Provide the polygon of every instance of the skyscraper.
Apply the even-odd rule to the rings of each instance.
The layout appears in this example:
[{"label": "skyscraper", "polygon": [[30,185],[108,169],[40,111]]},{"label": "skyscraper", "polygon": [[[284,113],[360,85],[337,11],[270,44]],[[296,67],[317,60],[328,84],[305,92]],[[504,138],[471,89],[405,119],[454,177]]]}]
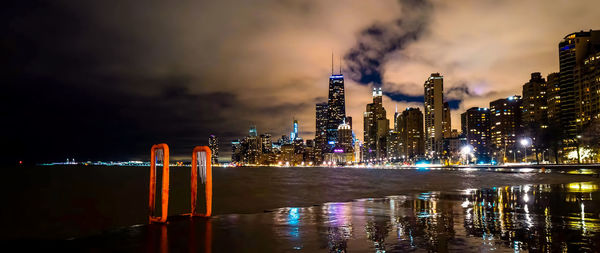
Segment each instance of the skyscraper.
[{"label": "skyscraper", "polygon": [[490,137],[490,110],[487,108],[472,107],[465,112],[461,114],[461,125],[462,131],[466,138],[468,144],[473,148],[473,152],[477,159],[487,159],[489,155]]},{"label": "skyscraper", "polygon": [[290,135],[290,142],[293,143],[296,139],[298,136],[298,121],[294,119],[293,121],[291,134]]},{"label": "skyscraper", "polygon": [[231,160],[232,158],[232,163],[243,163],[243,159],[244,153],[243,155],[244,150],[243,149],[242,144],[239,139],[231,142],[232,146],[232,155]]},{"label": "skyscraper", "polygon": [[330,147],[335,146],[335,142],[337,138],[337,129],[340,124],[342,124],[346,116],[345,107],[344,77],[341,73],[337,75],[331,75],[329,79],[329,89],[327,109],[327,141]]},{"label": "skyscraper", "polygon": [[219,150],[219,142],[218,138],[214,135],[210,135],[208,141],[209,147],[211,151],[211,162],[214,164],[218,164]]},{"label": "skyscraper", "polygon": [[434,153],[434,156],[439,155],[442,149],[444,107],[443,100],[443,77],[438,73],[432,73],[425,83],[424,88],[425,126],[426,151],[428,155]]},{"label": "skyscraper", "polygon": [[320,163],[323,158],[323,154],[328,151],[327,139],[328,109],[328,103],[317,103],[316,106],[316,118],[315,141],[315,162]]},{"label": "skyscraper", "polygon": [[547,76],[547,105],[548,107],[547,112],[548,122],[549,126],[554,126],[555,128],[560,126],[560,98],[559,77],[559,73],[552,73]]},{"label": "skyscraper", "polygon": [[444,102],[443,105],[442,125],[442,137],[445,138],[449,138],[452,136],[451,123],[451,110],[448,102]]},{"label": "skyscraper", "polygon": [[315,135],[316,137],[321,136],[326,136],[328,119],[327,117],[328,115],[328,109],[327,103],[320,103],[316,104],[316,128]]},{"label": "skyscraper", "polygon": [[261,147],[262,152],[263,154],[267,154],[272,152],[272,143],[271,134],[267,133],[265,133],[260,135]]},{"label": "skyscraper", "polygon": [[345,153],[353,153],[352,136],[352,131],[349,124],[345,123],[339,125],[338,130],[338,138],[337,142],[336,149],[341,149]]},{"label": "skyscraper", "polygon": [[576,120],[578,116],[579,106],[577,103],[581,101],[582,82],[581,75],[575,73],[575,70],[582,68],[586,59],[591,55],[600,52],[600,30],[590,31],[572,33],[564,37],[558,46],[559,53],[560,73],[559,85],[560,103],[560,114],[561,124],[564,130],[565,138],[570,139],[574,138],[578,132]]},{"label": "skyscraper", "polygon": [[262,153],[262,147],[260,139],[258,136],[256,126],[252,125],[250,128],[249,132],[249,136],[245,140],[247,144],[247,149],[245,153],[246,157],[244,159],[246,163],[253,164],[259,164],[260,160],[260,157]]},{"label": "skyscraper", "polygon": [[398,118],[398,131],[400,135],[400,141],[402,145],[403,150],[400,152],[407,158],[413,158],[424,155],[425,151],[425,146],[423,122],[423,114],[419,108],[406,108],[401,114]]},{"label": "skyscraper", "polygon": [[251,125],[249,131],[249,136],[252,137],[257,137],[258,133],[257,135],[257,130],[255,125]]},{"label": "skyscraper", "polygon": [[386,116],[386,111],[382,104],[382,92],[381,88],[374,88],[372,93],[373,97],[373,103],[367,104],[365,113],[364,114],[364,139],[365,151],[363,154],[364,160],[375,159],[381,159],[386,157],[387,137],[389,130],[389,121]]},{"label": "skyscraper", "polygon": [[522,93],[523,97],[522,123],[526,131],[525,131],[528,136],[533,137],[535,132],[548,127],[548,119],[547,90],[548,90],[546,81],[539,72],[531,73],[531,79],[523,85],[523,89]]},{"label": "skyscraper", "polygon": [[579,77],[579,81],[577,85],[578,94],[576,102],[577,106],[577,117],[576,122],[578,127],[579,133],[585,132],[591,123],[595,121],[598,122],[600,119],[600,51],[587,57],[583,62],[583,64],[575,68],[575,76]]},{"label": "skyscraper", "polygon": [[522,100],[520,96],[512,96],[504,99],[500,99],[490,102],[490,129],[491,143],[494,149],[497,154],[499,159],[501,154],[505,159],[507,156],[506,152],[510,150],[516,151],[518,135],[521,133],[522,125],[521,120]]}]

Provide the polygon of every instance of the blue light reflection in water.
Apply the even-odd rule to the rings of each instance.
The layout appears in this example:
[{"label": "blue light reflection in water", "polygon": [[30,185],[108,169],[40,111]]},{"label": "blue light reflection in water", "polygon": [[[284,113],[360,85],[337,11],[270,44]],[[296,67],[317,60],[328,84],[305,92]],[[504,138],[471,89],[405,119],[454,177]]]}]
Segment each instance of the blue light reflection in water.
[{"label": "blue light reflection in water", "polygon": [[297,208],[290,208],[288,216],[288,224],[290,225],[297,226],[299,222],[300,215],[299,214],[299,209]]},{"label": "blue light reflection in water", "polygon": [[299,224],[300,216],[299,212],[299,208],[290,208],[289,210],[287,223],[291,226],[289,231],[289,235],[295,238],[300,238]]}]

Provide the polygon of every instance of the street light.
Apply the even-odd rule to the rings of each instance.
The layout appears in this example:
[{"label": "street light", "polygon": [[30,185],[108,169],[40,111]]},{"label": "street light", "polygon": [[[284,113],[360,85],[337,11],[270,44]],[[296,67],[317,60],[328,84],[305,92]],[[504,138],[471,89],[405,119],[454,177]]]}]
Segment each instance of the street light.
[{"label": "street light", "polygon": [[472,152],[472,147],[469,145],[464,146],[461,150],[461,152],[466,158],[467,164],[469,164],[469,156]]},{"label": "street light", "polygon": [[530,143],[529,139],[525,138],[524,138],[520,140],[521,145],[523,146],[524,150],[525,163],[527,163],[527,147],[528,147]]}]

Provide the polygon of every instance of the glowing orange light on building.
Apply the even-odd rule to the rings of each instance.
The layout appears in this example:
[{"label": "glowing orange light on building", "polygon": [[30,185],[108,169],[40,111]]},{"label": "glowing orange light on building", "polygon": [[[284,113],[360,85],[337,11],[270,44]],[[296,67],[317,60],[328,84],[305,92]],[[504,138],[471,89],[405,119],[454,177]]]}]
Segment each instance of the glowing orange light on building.
[{"label": "glowing orange light on building", "polygon": [[[191,216],[200,216],[207,217],[211,216],[212,208],[212,177],[211,154],[211,149],[207,146],[196,146],[193,150],[191,172]],[[206,213],[204,214],[197,213],[196,209],[197,195],[198,177],[199,172],[202,172],[201,179],[205,179],[206,208]],[[200,167],[198,166],[200,160]]]},{"label": "glowing orange light on building", "polygon": [[[167,219],[168,211],[169,189],[169,148],[167,144],[163,143],[153,145],[151,149],[150,183],[149,186],[149,223],[158,222],[165,223]],[[158,217],[154,216],[155,207],[156,189],[156,151],[160,151],[158,150],[162,150],[163,166],[161,202],[161,216]]]}]

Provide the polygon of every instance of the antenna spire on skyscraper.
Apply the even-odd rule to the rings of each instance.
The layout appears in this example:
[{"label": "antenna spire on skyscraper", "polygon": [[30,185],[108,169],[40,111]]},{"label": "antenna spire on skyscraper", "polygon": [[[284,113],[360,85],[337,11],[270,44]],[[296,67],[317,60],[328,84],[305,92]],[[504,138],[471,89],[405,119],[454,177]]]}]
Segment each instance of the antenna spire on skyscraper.
[{"label": "antenna spire on skyscraper", "polygon": [[335,74],[334,73],[333,67],[334,68],[333,62],[334,60],[333,61],[334,57],[333,50],[332,51],[331,66],[331,75]]},{"label": "antenna spire on skyscraper", "polygon": [[339,69],[339,74],[342,75],[342,58],[340,54],[339,59],[340,59],[339,64],[340,62]]}]

